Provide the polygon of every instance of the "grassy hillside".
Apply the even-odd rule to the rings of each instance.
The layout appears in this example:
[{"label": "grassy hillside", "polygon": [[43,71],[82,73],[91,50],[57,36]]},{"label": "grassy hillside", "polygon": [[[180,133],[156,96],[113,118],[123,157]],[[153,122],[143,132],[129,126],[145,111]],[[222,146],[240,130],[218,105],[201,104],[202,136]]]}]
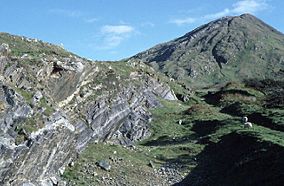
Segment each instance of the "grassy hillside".
[{"label": "grassy hillside", "polygon": [[[161,183],[166,185],[170,185],[180,181],[177,185],[251,185],[259,184],[270,185],[278,185],[283,181],[281,175],[283,171],[284,135],[282,128],[284,124],[284,110],[275,105],[266,109],[267,92],[247,83],[230,83],[220,87],[212,87],[208,90],[203,89],[198,92],[186,103],[175,101],[162,101],[164,107],[152,110],[153,118],[151,124],[152,136],[148,139],[141,142],[134,147],[124,147],[108,144],[94,144],[89,146],[84,153],[80,155],[79,160],[74,167],[68,168],[64,175],[65,179],[74,185],[87,185],[94,182],[98,185],[118,184],[145,185]],[[113,167],[110,171],[106,171],[97,166],[96,162],[106,158]],[[241,116],[247,116],[253,124],[253,128],[244,128],[241,120]],[[90,175],[87,171],[90,166],[95,176]],[[250,179],[246,178],[251,175]]]},{"label": "grassy hillside", "polygon": [[158,70],[164,73],[168,76],[183,82],[193,88],[205,87],[217,83],[235,81],[240,81],[251,78],[266,79],[270,78],[277,79],[283,79],[284,71],[284,35],[255,17],[249,14],[245,14],[240,16],[222,18],[201,26],[181,37],[165,43],[160,44],[146,51],[133,56],[132,59],[141,60]]},{"label": "grassy hillside", "polygon": [[66,51],[63,47],[58,46],[48,43],[42,41],[37,39],[32,39],[22,36],[23,37],[12,35],[11,35],[7,33],[0,32],[0,43],[4,43],[8,44],[11,50],[11,55],[18,56],[22,56],[25,54],[27,54],[34,57],[38,57],[44,53],[46,55],[57,55],[63,57],[68,57],[71,53]]}]

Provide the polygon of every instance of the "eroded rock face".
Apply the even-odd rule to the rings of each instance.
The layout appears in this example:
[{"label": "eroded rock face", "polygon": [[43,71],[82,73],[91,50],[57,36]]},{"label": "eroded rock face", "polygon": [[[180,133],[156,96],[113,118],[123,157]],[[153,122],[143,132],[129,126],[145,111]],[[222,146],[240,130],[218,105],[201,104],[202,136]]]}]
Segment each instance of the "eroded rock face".
[{"label": "eroded rock face", "polygon": [[[4,105],[1,114],[0,127],[0,162],[1,172],[0,170],[1,185],[21,185],[25,183],[28,184],[31,180],[35,185],[39,185],[42,180],[49,178],[49,175],[58,175],[58,172],[61,167],[66,165],[75,152],[71,142],[75,140],[74,129],[73,125],[68,122],[63,113],[56,112],[44,121],[44,127],[34,131],[29,134],[22,128],[20,129],[21,124],[36,116],[35,115],[36,110],[30,107],[21,96],[8,87],[4,86],[0,89],[1,97],[1,104]],[[18,140],[22,136],[23,138],[19,143]]]},{"label": "eroded rock face", "polygon": [[7,49],[0,53],[0,135],[0,185],[64,185],[59,176],[64,172],[64,168],[77,157],[90,141],[109,141],[127,146],[150,135],[149,124],[151,120],[151,114],[147,109],[161,106],[158,97],[173,100],[177,98],[166,83],[161,82],[153,75],[143,72],[143,67],[132,67],[126,63],[99,63],[89,62],[75,56],[63,57],[56,55],[44,55],[40,58],[24,58],[6,55]]},{"label": "eroded rock face", "polygon": [[11,51],[8,44],[4,43],[3,42],[0,46],[0,55],[5,56],[7,56]]}]

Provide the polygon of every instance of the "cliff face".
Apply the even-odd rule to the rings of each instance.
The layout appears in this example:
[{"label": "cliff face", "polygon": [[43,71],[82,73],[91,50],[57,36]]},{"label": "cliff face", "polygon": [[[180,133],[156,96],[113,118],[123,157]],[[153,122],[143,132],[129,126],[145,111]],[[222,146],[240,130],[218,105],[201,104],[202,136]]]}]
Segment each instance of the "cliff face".
[{"label": "cliff face", "polygon": [[[159,99],[162,98],[172,100],[176,99],[175,95],[171,89],[154,74],[154,70],[141,63],[129,62],[106,63],[91,62],[66,52],[61,48],[35,40],[2,34],[0,38],[3,43],[0,48],[0,79],[1,83],[0,90],[1,115],[0,126],[0,184],[5,185],[44,185],[63,184],[58,177],[63,173],[65,167],[74,160],[81,151],[92,141],[109,141],[128,146],[150,135],[149,124],[152,115],[147,109],[161,106]],[[25,49],[23,54],[21,46]]]}]

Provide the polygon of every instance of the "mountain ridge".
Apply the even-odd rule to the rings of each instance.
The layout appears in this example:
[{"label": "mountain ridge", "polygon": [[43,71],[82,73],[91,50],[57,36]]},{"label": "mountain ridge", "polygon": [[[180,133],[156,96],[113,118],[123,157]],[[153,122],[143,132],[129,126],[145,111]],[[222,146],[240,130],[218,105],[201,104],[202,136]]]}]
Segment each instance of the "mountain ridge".
[{"label": "mountain ridge", "polygon": [[[284,116],[283,107],[283,66],[284,62],[283,51],[283,35],[248,14],[240,16],[223,18],[204,25],[185,35],[172,41],[157,46],[132,58],[123,61],[113,62],[90,61],[65,50],[61,47],[40,40],[0,33],[0,184],[10,186],[99,185],[154,185],[191,184],[196,185],[218,183],[226,185],[234,178],[239,178],[237,183],[259,183],[259,175],[269,184],[276,185],[282,182],[283,178],[270,180],[271,175],[283,172],[283,121]],[[258,157],[264,157],[265,163],[274,160],[268,167],[273,171],[266,173],[266,163],[257,164],[261,169],[251,181],[246,179],[249,173],[244,167],[255,168]],[[241,119],[247,115],[254,128],[244,128]],[[233,166],[234,175],[226,174],[227,178],[223,179],[224,173]],[[192,90],[189,86],[193,87],[199,85],[203,88]],[[273,158],[274,152],[279,151],[277,159]]]},{"label": "mountain ridge", "polygon": [[[255,17],[249,14],[244,14],[240,16],[232,16],[221,18],[199,27],[181,37],[155,46],[143,52],[137,54],[130,58],[133,60],[141,60],[156,69],[164,73],[170,77],[193,84],[209,84],[227,81],[234,79],[242,80],[241,76],[248,76],[244,78],[255,78],[260,75],[260,71],[265,77],[263,78],[278,76],[277,72],[283,69],[283,65],[277,62],[283,63],[284,41],[284,35],[272,27]],[[253,66],[253,61],[261,64],[256,66],[263,66],[267,65],[269,68],[258,69],[259,73],[245,70]],[[273,59],[269,59],[271,55],[273,55]]]}]

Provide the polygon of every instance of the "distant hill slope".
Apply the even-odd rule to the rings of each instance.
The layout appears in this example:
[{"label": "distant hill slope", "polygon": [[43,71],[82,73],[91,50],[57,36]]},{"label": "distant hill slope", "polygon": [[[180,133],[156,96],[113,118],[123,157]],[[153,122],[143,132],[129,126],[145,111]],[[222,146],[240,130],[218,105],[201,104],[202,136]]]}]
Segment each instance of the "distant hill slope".
[{"label": "distant hill slope", "polygon": [[161,71],[169,76],[189,83],[193,86],[203,86],[220,82],[241,80],[251,78],[263,79],[268,78],[283,78],[284,70],[284,35],[255,17],[249,14],[242,14],[244,15],[233,17],[226,17],[213,21],[194,30],[177,39],[158,45],[148,50],[135,55],[130,59],[139,59],[148,64]]}]

